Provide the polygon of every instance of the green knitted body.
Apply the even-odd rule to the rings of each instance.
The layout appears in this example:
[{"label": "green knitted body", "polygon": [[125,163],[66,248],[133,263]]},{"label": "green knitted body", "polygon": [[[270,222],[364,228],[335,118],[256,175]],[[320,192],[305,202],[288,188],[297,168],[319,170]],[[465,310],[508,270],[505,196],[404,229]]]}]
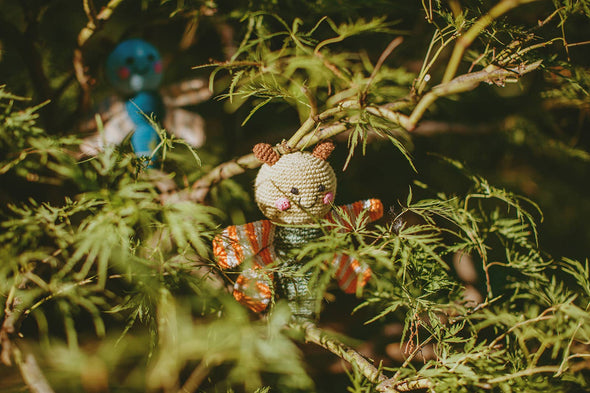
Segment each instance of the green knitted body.
[{"label": "green knitted body", "polygon": [[317,300],[317,291],[309,287],[309,284],[312,274],[311,270],[301,274],[299,271],[305,264],[307,260],[296,260],[295,256],[302,247],[309,242],[317,239],[323,235],[321,228],[313,227],[289,227],[277,226],[275,232],[274,243],[275,251],[281,262],[280,267],[280,271],[277,275],[277,292],[279,296],[288,300],[292,315],[293,320],[297,322],[302,322],[310,320],[316,320],[317,316],[315,310]]}]

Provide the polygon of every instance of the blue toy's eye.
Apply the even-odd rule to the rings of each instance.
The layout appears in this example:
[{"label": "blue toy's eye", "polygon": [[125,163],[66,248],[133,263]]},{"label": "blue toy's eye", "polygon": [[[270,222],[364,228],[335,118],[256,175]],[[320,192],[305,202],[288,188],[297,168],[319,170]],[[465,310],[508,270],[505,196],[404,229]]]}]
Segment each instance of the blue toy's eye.
[{"label": "blue toy's eye", "polygon": [[318,186],[318,191],[321,192],[325,191],[325,186],[322,184]]},{"label": "blue toy's eye", "polygon": [[299,190],[297,188],[293,187],[290,192],[295,195],[298,195],[299,194]]},{"label": "blue toy's eye", "polygon": [[151,62],[153,62],[155,59],[155,55],[153,54],[148,54],[147,59]]},{"label": "blue toy's eye", "polygon": [[135,61],[136,60],[132,57],[128,57],[125,59],[125,63],[128,65],[133,65]]}]

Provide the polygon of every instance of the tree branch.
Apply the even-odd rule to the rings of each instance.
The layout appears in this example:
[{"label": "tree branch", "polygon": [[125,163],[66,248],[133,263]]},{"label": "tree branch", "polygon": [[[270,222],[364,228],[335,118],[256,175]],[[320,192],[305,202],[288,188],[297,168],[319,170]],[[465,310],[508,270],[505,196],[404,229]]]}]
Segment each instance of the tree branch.
[{"label": "tree branch", "polygon": [[[517,77],[533,71],[540,66],[541,60],[537,62],[511,69],[492,68],[459,76],[450,82],[437,85],[422,97],[412,112],[410,116],[390,109],[391,104],[386,104],[379,106],[368,106],[364,108],[369,113],[398,125],[408,131],[413,131],[425,112],[438,98],[471,90],[483,82],[496,83],[510,77]],[[332,117],[339,118],[351,110],[363,108],[358,100],[349,100],[340,103],[337,107],[328,109],[316,116],[307,119],[284,145],[283,150],[297,150],[347,131],[349,126],[346,122],[338,120],[324,127],[318,127],[319,124]],[[170,202],[189,199],[197,202],[203,202],[212,187],[221,181],[243,173],[248,169],[258,168],[261,164],[251,153],[233,160],[220,164],[194,183],[190,190],[181,190],[176,195],[163,198],[163,202]]]},{"label": "tree branch", "polygon": [[108,4],[104,7],[101,10],[94,18],[90,18],[86,25],[80,32],[78,35],[78,47],[82,48],[86,43],[102,26],[112,15],[115,10],[124,0],[110,0]]},{"label": "tree branch", "polygon": [[112,15],[115,10],[124,0],[110,0],[108,4],[102,8],[98,14],[94,15],[94,11],[92,3],[85,2],[84,4],[86,13],[89,19],[85,27],[82,28],[77,38],[78,47],[74,49],[73,64],[76,77],[82,89],[82,94],[80,98],[80,108],[84,109],[89,105],[90,99],[90,88],[93,80],[87,73],[87,68],[85,64],[83,53],[83,48],[91,37],[95,34]]},{"label": "tree branch", "polygon": [[377,390],[381,392],[392,393],[412,391],[431,387],[431,383],[426,379],[421,379],[409,381],[401,381],[397,382],[387,378],[386,376],[361,354],[332,337],[330,337],[313,323],[310,322],[303,325],[305,336],[305,341],[313,343],[326,349],[355,367],[371,382],[378,385]]},{"label": "tree branch", "polygon": [[189,377],[177,393],[191,393],[196,392],[199,387],[203,381],[209,374],[212,367],[217,365],[221,363],[223,359],[219,355],[215,355],[204,358],[201,361],[192,372]]},{"label": "tree branch", "polygon": [[489,24],[502,15],[514,8],[520,5],[537,0],[502,0],[497,4],[485,15],[476,21],[466,33],[459,37],[456,43],[442,80],[443,84],[452,80],[456,73],[465,51]]},{"label": "tree branch", "polygon": [[406,129],[409,131],[413,130],[426,111],[438,98],[472,90],[482,82],[497,83],[511,77],[519,77],[538,68],[542,61],[538,61],[530,64],[523,64],[516,68],[508,69],[493,67],[488,67],[488,69],[459,76],[449,82],[440,84],[434,87],[422,97],[412,112],[408,120]]},{"label": "tree branch", "polygon": [[330,337],[321,329],[317,327],[314,323],[308,322],[302,326],[305,333],[305,341],[314,343],[326,349],[351,364],[357,367],[360,372],[370,381],[373,383],[381,383],[387,379],[376,367],[359,353],[353,349],[345,345],[334,338]]},{"label": "tree branch", "polygon": [[199,364],[193,371],[189,377],[178,392],[179,393],[192,393],[196,391],[202,382],[207,376],[210,371],[210,368],[205,360],[202,360]]},{"label": "tree branch", "polygon": [[223,180],[245,172],[246,169],[258,168],[261,164],[252,153],[224,163],[216,167],[206,175],[195,182],[190,193],[190,199],[196,201],[203,202],[211,187]]},{"label": "tree branch", "polygon": [[14,356],[17,364],[18,364],[21,374],[27,386],[32,393],[54,393],[54,392],[41,370],[33,354],[23,346],[13,349]]},{"label": "tree branch", "polygon": [[428,379],[422,378],[421,379],[406,381],[401,381],[395,384],[389,384],[390,381],[386,381],[378,386],[376,390],[380,392],[387,393],[407,392],[411,391],[418,390],[428,389],[432,391],[432,383]]}]

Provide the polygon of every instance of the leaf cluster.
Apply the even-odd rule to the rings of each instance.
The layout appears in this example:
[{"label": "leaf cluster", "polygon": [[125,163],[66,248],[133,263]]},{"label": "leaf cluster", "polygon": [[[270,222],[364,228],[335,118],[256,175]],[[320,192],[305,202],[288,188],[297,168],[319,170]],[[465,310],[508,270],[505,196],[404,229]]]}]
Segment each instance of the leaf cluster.
[{"label": "leaf cluster", "polygon": [[[7,127],[2,129],[1,140],[19,139],[13,148],[21,155],[9,154],[2,163],[6,173],[53,184],[76,184],[76,193],[61,200],[39,202],[35,199],[5,205],[0,213],[0,292],[6,305],[1,315],[3,322],[1,337],[3,361],[9,362],[15,347],[15,332],[29,340],[37,340],[41,352],[47,354],[40,359],[53,386],[60,389],[85,387],[95,378],[107,378],[113,386],[127,383],[137,389],[169,388],[187,382],[179,377],[196,366],[194,384],[203,382],[198,373],[223,365],[227,374],[222,389],[243,385],[250,391],[263,384],[262,375],[279,375],[278,382],[287,386],[309,386],[310,380],[303,370],[294,342],[279,332],[289,314],[277,310],[269,324],[261,321],[250,324],[247,312],[233,301],[209,256],[211,240],[217,229],[220,212],[213,208],[188,201],[162,204],[156,184],[141,162],[124,148],[108,148],[95,157],[77,162],[63,147],[79,146],[80,140],[47,136],[35,123],[35,107],[20,111],[14,108],[16,96],[2,93]],[[78,383],[59,382],[73,376]],[[150,378],[137,378],[146,372]]]},{"label": "leaf cluster", "polygon": [[[185,39],[200,22],[216,24],[220,31],[234,33],[238,43],[227,59],[200,68],[211,71],[211,85],[226,102],[226,113],[211,122],[226,125],[239,117],[238,125],[289,128],[289,139],[280,148],[302,149],[318,140],[342,135],[349,147],[343,166],[352,167],[355,149],[376,156],[372,137],[388,138],[410,164],[414,183],[403,203],[391,210],[385,220],[371,226],[366,215],[334,227],[324,221],[325,236],[299,250],[304,272],[312,270],[318,310],[334,299],[347,299],[356,306],[349,320],[362,319],[364,332],[399,324],[402,333],[384,343],[364,337],[385,363],[371,370],[350,351],[337,355],[353,361],[347,373],[349,392],[425,389],[433,391],[579,391],[588,389],[590,274],[588,261],[551,257],[539,247],[541,214],[535,203],[468,171],[458,160],[439,160],[435,166],[456,168],[468,190],[449,184],[450,193],[414,180],[426,175],[415,159],[428,134],[420,126],[422,117],[448,131],[456,121],[487,122],[502,131],[510,147],[525,145],[543,158],[557,155],[585,163],[589,154],[578,142],[582,134],[570,136],[572,121],[581,129],[588,104],[588,68],[583,62],[569,62],[580,43],[568,43],[572,21],[588,17],[588,0],[523,5],[529,1],[423,2],[371,2],[363,12],[358,2],[322,0],[305,3],[268,1],[231,6],[223,2],[158,0],[136,2],[105,2],[111,8],[126,3],[128,16],[140,8],[149,28],[172,21],[185,21]],[[80,158],[80,140],[73,136],[52,136],[57,129],[46,130],[57,104],[78,115],[71,83],[74,79],[70,56],[57,56],[60,66],[34,61],[47,52],[35,31],[36,21],[48,21],[36,2],[27,18],[21,5],[9,8],[30,35],[1,24],[0,43],[9,45],[13,36],[39,50],[16,75],[31,74],[33,103],[0,86],[0,201],[0,296],[5,304],[0,314],[1,361],[6,365],[18,363],[26,380],[25,354],[35,354],[48,381],[57,391],[270,391],[314,391],[314,380],[296,342],[306,340],[288,328],[288,307],[278,299],[268,315],[254,316],[236,303],[230,293],[236,272],[221,273],[211,258],[210,243],[224,221],[244,223],[252,203],[242,182],[228,178],[255,165],[239,158],[211,171],[227,152],[225,144],[247,145],[233,134],[211,135],[214,144],[204,156],[161,132],[162,170],[200,166],[183,179],[181,174],[148,170],[125,143],[108,147],[94,158]],[[355,300],[337,291],[329,261],[340,252],[371,266],[373,276],[365,288],[358,287]],[[210,178],[210,202],[221,209],[184,199],[163,203],[161,181],[178,185]],[[522,5],[542,16],[540,24],[523,13],[485,19],[496,5]],[[479,135],[460,141],[472,155],[482,151]],[[294,112],[301,122],[288,125],[281,111],[268,111],[269,105]],[[392,343],[403,350],[403,359],[396,363],[384,356]],[[386,170],[384,184],[399,170],[384,160],[371,162]],[[469,263],[477,278],[466,280],[456,261]],[[507,82],[517,82],[518,92],[508,89]],[[448,134],[434,142],[455,141]],[[545,74],[521,75],[537,69]],[[481,77],[499,71],[499,78]],[[95,10],[86,14],[92,24]]]}]

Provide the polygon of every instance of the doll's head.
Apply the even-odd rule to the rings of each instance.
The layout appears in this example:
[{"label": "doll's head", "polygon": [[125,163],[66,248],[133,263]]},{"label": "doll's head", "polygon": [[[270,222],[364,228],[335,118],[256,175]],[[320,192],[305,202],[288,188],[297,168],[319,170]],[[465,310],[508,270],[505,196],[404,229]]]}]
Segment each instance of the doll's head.
[{"label": "doll's head", "polygon": [[312,153],[306,152],[297,152],[285,154],[281,156],[267,144],[257,144],[253,150],[255,155],[263,164],[255,180],[255,199],[260,209],[265,216],[278,223],[299,225],[313,223],[315,219],[324,217],[329,211],[336,192],[336,178],[333,169],[326,160],[334,148],[333,142],[325,141],[316,146]]},{"label": "doll's head", "polygon": [[124,94],[133,94],[143,91],[154,90],[158,88],[162,78],[162,64],[161,57],[158,51],[154,46],[143,40],[139,39],[131,39],[122,42],[116,46],[107,59],[106,68],[107,77],[110,83],[119,91]]}]

